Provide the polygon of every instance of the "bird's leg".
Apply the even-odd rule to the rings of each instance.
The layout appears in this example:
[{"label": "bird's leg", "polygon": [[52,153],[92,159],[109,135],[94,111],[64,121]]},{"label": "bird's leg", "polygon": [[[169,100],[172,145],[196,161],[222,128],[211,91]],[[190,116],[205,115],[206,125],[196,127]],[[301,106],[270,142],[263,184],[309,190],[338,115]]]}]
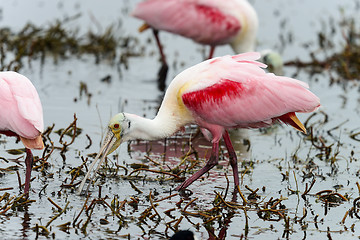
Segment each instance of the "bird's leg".
[{"label": "bird's leg", "polygon": [[165,55],[163,51],[162,45],[159,38],[158,33],[159,35],[158,30],[154,29],[153,30],[153,31],[156,41],[161,57],[161,60],[163,64],[167,65],[166,59]]},{"label": "bird's leg", "polygon": [[208,59],[214,58],[213,57],[215,49],[215,46],[211,46],[210,49],[209,55]]},{"label": "bird's leg", "polygon": [[236,154],[232,144],[231,141],[228,131],[225,130],[223,137],[225,144],[229,154],[229,161],[231,166],[233,170],[233,174],[234,178],[235,187],[239,185],[239,179],[238,166]]},{"label": "bird's leg", "polygon": [[214,167],[214,166],[218,164],[219,146],[219,142],[215,142],[217,143],[214,143],[213,142],[211,155],[205,166],[190,177],[186,180],[179,186],[175,189],[178,191],[180,191],[186,188],[187,187],[199,178],[204,174]]},{"label": "bird's leg", "polygon": [[168,70],[168,64],[167,64],[165,55],[163,51],[162,45],[159,38],[158,34],[158,30],[154,29],[153,30],[153,31],[158,47],[161,57],[162,65],[158,73],[158,86],[159,90],[164,91],[166,86],[165,87],[166,78]]},{"label": "bird's leg", "polygon": [[30,149],[26,148],[26,157],[25,162],[26,168],[25,185],[24,193],[28,193],[29,191],[31,175],[33,159],[33,157],[32,153]]}]

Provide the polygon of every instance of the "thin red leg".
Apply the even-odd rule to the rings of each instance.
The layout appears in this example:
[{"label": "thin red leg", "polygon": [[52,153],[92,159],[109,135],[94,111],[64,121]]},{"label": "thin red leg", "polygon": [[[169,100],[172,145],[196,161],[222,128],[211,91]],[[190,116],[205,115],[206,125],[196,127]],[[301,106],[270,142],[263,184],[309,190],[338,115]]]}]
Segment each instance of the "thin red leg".
[{"label": "thin red leg", "polygon": [[223,138],[229,154],[229,161],[231,166],[233,170],[233,173],[235,186],[238,186],[239,184],[239,179],[238,166],[236,154],[230,139],[229,133],[225,130],[224,135],[223,133]]},{"label": "thin red leg", "polygon": [[29,191],[31,175],[32,167],[33,157],[32,153],[30,149],[26,148],[26,157],[25,161],[26,169],[25,186],[24,193],[28,193]]},{"label": "thin red leg", "polygon": [[213,57],[215,49],[215,46],[211,46],[209,55],[208,59],[214,58]]},{"label": "thin red leg", "polygon": [[214,143],[213,142],[211,155],[205,166],[190,177],[186,180],[179,186],[175,189],[179,191],[184,189],[187,187],[199,178],[204,174],[206,173],[216,165],[218,164],[219,146],[219,142],[215,142],[217,143]]},{"label": "thin red leg", "polygon": [[[31,175],[32,167],[33,157],[32,153],[30,149],[26,148],[26,154],[25,163],[26,167],[25,186],[24,193],[28,193],[29,191]],[[19,136],[15,133],[9,130],[0,130],[0,134],[3,134],[7,136],[11,136],[16,137],[19,139]]]},{"label": "thin red leg", "polygon": [[164,91],[166,87],[166,85],[165,84],[168,71],[168,64],[167,64],[165,55],[163,51],[162,45],[159,38],[158,34],[158,30],[154,29],[153,30],[153,31],[156,41],[161,57],[162,65],[158,73],[158,86],[159,90]]},{"label": "thin red leg", "polygon": [[167,65],[166,59],[165,55],[163,51],[162,45],[159,38],[158,34],[158,30],[154,29],[153,30],[153,31],[156,41],[161,57],[161,60],[164,65]]}]

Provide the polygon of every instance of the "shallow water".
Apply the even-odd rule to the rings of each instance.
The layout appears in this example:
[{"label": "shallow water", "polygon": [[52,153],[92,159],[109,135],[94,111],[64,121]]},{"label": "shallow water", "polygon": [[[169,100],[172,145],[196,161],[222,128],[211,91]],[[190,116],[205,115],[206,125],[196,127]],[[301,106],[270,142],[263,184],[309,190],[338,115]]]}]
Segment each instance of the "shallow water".
[{"label": "shallow water", "polygon": [[[77,2],[47,1],[13,1],[0,2],[1,14],[0,25],[19,31],[29,20],[40,26],[45,26],[55,21],[81,13],[80,17],[65,24],[70,29],[78,28],[84,34],[90,29],[102,32],[111,24],[117,27],[119,36],[134,36],[145,49],[144,56],[129,58],[129,69],[105,62],[96,65],[93,56],[62,60],[55,64],[50,56],[42,67],[38,60],[19,71],[32,80],[38,91],[43,104],[45,126],[55,125],[55,130],[69,126],[76,112],[77,124],[83,131],[69,147],[64,160],[58,149],[53,152],[48,161],[51,165],[43,172],[33,171],[30,198],[35,201],[23,209],[10,209],[0,217],[0,236],[21,239],[46,238],[32,229],[37,225],[45,226],[58,211],[48,199],[52,199],[63,209],[68,202],[67,210],[47,226],[50,238],[61,239],[109,239],[122,237],[133,239],[162,239],[172,234],[177,219],[182,218],[177,227],[181,229],[192,229],[202,239],[210,239],[212,229],[217,237],[225,230],[227,239],[237,239],[245,235],[252,239],[279,238],[307,239],[333,237],[353,238],[360,236],[359,219],[352,213],[341,223],[346,212],[352,208],[354,201],[360,194],[356,184],[358,177],[357,159],[359,154],[357,148],[358,142],[350,138],[351,133],[359,131],[359,103],[358,82],[349,82],[346,87],[339,85],[329,86],[329,77],[327,73],[311,77],[305,70],[298,73],[297,78],[309,83],[311,90],[321,98],[322,106],[319,110],[328,115],[328,122],[320,124],[324,116],[319,113],[308,122],[314,126],[314,136],[321,136],[325,145],[333,145],[329,158],[321,158],[320,152],[305,136],[286,126],[279,126],[266,130],[250,130],[242,133],[250,142],[250,150],[239,141],[240,157],[246,160],[239,170],[248,172],[242,175],[241,189],[247,198],[251,191],[245,189],[245,184],[252,189],[260,188],[257,194],[261,197],[257,204],[232,211],[224,207],[212,216],[221,215],[214,221],[204,225],[208,218],[199,216],[191,216],[183,211],[188,202],[198,198],[186,211],[206,213],[215,206],[215,191],[224,194],[227,184],[224,175],[226,171],[232,188],[231,170],[225,160],[207,176],[189,187],[193,194],[177,207],[181,197],[177,196],[158,202],[156,208],[160,217],[147,218],[141,223],[138,219],[151,204],[148,198],[150,194],[158,200],[169,195],[179,183],[164,180],[162,175],[142,172],[138,178],[131,180],[124,178],[126,172],[120,168],[117,178],[108,172],[107,177],[96,182],[102,186],[100,195],[109,197],[105,200],[109,205],[114,198],[128,202],[119,211],[124,217],[120,220],[105,206],[100,204],[95,207],[85,231],[81,229],[90,214],[81,213],[74,227],[75,219],[82,209],[86,198],[77,196],[72,189],[60,188],[62,184],[71,182],[71,175],[67,172],[83,163],[81,158],[98,151],[104,126],[112,114],[122,110],[153,118],[161,101],[162,93],[157,89],[155,78],[160,65],[156,49],[150,32],[139,34],[137,29],[141,22],[128,16],[129,11],[137,1],[110,1],[104,4],[100,1]],[[263,1],[252,1],[260,17],[259,49],[274,48],[282,52],[285,61],[297,59],[309,60],[308,51],[318,48],[316,33],[326,29],[326,23],[332,18],[337,22],[341,17],[341,8],[346,16],[355,16],[357,1],[316,1],[279,0]],[[130,147],[135,151],[129,154],[125,143],[110,159],[132,172],[131,163],[146,163],[152,170],[176,166],[186,150],[177,149],[172,141],[185,146],[189,139],[178,136],[176,141],[172,138],[167,142],[166,161],[163,161],[163,142],[134,144]],[[201,61],[204,56],[204,48],[186,39],[165,33],[161,33],[170,65],[168,81],[183,69]],[[272,198],[281,198],[290,224],[282,218],[278,221],[266,221],[258,217],[259,210]],[[325,204],[315,193],[328,189],[336,191],[350,200],[337,205]],[[0,188],[14,187],[8,191],[12,195],[20,196],[16,172],[12,171],[2,174]],[[6,149],[21,148],[14,140],[0,137],[0,156],[11,160],[18,157],[7,153]],[[208,153],[205,141],[194,145],[201,159]],[[85,82],[92,97],[80,96],[80,82]],[[227,45],[216,49],[216,55],[233,54]],[[314,178],[316,181],[309,194],[303,199],[301,195]],[[162,164],[160,167],[146,160],[144,151],[150,148],[149,157]],[[91,186],[92,195],[89,199],[87,205],[98,196],[98,186]],[[292,42],[281,47],[280,34],[286,37],[292,36]],[[333,40],[340,50],[342,44],[341,30]],[[61,146],[58,135],[54,133],[49,135],[56,146]],[[291,76],[297,69],[286,67],[285,75]],[[20,177],[24,179],[25,169],[22,163],[19,169]],[[104,83],[100,80],[108,75],[112,77],[110,83]],[[19,165],[14,162],[4,163],[1,168]],[[300,120],[305,121],[311,114],[299,114]],[[129,204],[134,198],[138,199],[137,208]],[[129,184],[131,182],[143,193],[139,193]],[[69,227],[64,229],[58,226],[69,222]],[[170,217],[163,212],[173,208]],[[109,224],[101,224],[99,219],[106,219]],[[92,143],[88,150],[89,141],[86,134],[91,138]],[[35,155],[42,156],[42,151],[35,151]],[[230,201],[231,190],[225,198]],[[284,28],[280,28],[280,22],[285,22]],[[303,47],[304,43],[309,44],[308,50]],[[246,231],[246,213],[248,218]],[[238,203],[243,204],[238,196]],[[156,213],[153,209],[151,215]]]}]

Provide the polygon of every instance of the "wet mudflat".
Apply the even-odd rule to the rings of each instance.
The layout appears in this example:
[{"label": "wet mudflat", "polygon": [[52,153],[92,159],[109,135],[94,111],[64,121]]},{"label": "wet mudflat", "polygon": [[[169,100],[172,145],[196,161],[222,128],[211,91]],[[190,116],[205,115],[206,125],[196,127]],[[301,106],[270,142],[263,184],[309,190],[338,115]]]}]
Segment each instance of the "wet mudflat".
[{"label": "wet mudflat", "polygon": [[[17,239],[166,239],[179,229],[192,229],[200,239],[287,239],[331,239],[359,237],[359,154],[358,147],[360,138],[359,107],[360,32],[358,19],[359,1],[308,1],[252,1],[260,19],[259,49],[273,48],[282,52],[286,64],[285,75],[292,76],[309,83],[310,89],[320,97],[323,106],[314,114],[298,114],[310,132],[306,136],[287,126],[275,126],[269,129],[236,131],[231,134],[241,163],[241,194],[234,192],[231,169],[227,163],[226,148],[222,148],[220,165],[202,179],[189,186],[189,196],[180,196],[173,189],[204,164],[210,149],[208,143],[200,137],[196,137],[196,128],[190,126],[186,131],[166,140],[157,142],[134,142],[123,146],[108,158],[95,184],[90,187],[91,196],[76,196],[76,187],[83,178],[86,167],[94,158],[99,148],[105,124],[114,113],[122,111],[153,117],[161,101],[163,93],[157,89],[156,76],[159,66],[157,50],[150,32],[139,34],[137,29],[141,22],[128,16],[136,1],[111,1],[106,4],[94,1],[72,3],[60,2],[49,3],[35,0],[26,2],[10,1],[1,4],[1,69],[16,69],[31,79],[38,90],[43,105],[46,130],[44,134],[46,150],[34,152],[35,160],[30,195],[25,199],[19,186],[25,175],[24,157],[14,139],[0,137],[1,176],[0,191],[0,236]],[[205,57],[207,49],[183,38],[163,33],[164,44],[170,65],[168,82],[181,70],[197,63]],[[231,48],[224,46],[216,50],[215,55],[232,54]]]}]

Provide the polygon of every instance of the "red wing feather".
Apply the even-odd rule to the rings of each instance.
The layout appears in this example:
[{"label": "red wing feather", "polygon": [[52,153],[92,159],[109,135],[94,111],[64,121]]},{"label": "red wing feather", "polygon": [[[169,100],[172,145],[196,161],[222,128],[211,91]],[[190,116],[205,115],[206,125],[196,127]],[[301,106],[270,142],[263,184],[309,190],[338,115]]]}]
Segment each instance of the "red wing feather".
[{"label": "red wing feather", "polygon": [[[303,94],[300,93],[291,95],[285,92],[291,92],[292,86],[287,84],[279,85],[274,89],[274,84],[269,81],[252,81],[252,80],[240,82],[226,79],[222,79],[216,83],[202,89],[186,92],[181,96],[184,104],[193,114],[198,121],[223,126],[226,128],[240,127],[247,128],[265,127],[271,125],[274,121],[279,120],[291,125],[304,132],[304,128],[293,112],[302,111]],[[309,92],[304,87],[298,85],[298,91],[302,91]]]}]

